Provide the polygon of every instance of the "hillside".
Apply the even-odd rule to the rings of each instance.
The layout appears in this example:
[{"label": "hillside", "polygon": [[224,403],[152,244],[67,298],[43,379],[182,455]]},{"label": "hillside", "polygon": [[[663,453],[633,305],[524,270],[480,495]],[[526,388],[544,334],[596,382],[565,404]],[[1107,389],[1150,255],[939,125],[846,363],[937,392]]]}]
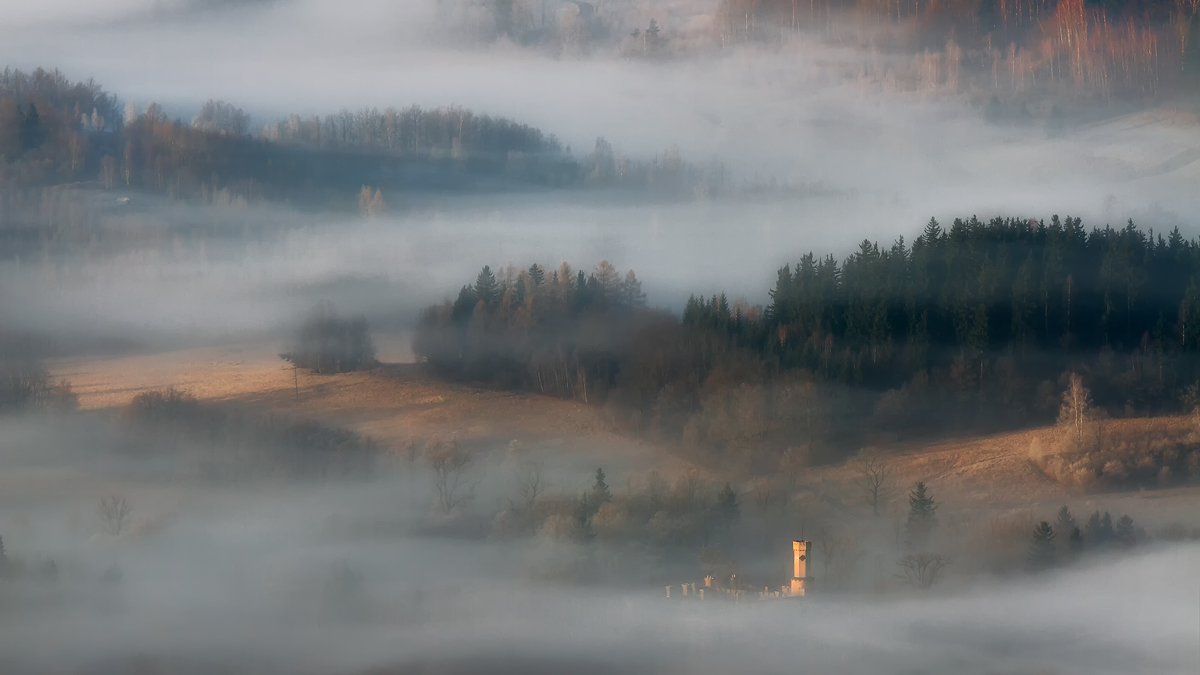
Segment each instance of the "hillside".
[{"label": "hillside", "polygon": [[[274,344],[255,344],[173,351],[149,355],[64,359],[53,363],[55,376],[69,378],[84,410],[115,412],[125,407],[138,393],[175,386],[201,399],[250,411],[279,413],[351,428],[376,440],[395,453],[403,453],[410,443],[421,445],[432,440],[452,438],[469,447],[485,451],[506,450],[512,442],[555,455],[564,466],[586,458],[584,474],[593,469],[592,461],[601,461],[619,473],[659,468],[678,470],[682,463],[654,452],[651,445],[611,432],[598,409],[575,402],[449,383],[432,376],[416,364],[401,361],[382,365],[373,371],[321,376],[294,370],[278,358]],[[404,359],[404,345],[382,341],[381,357]]]},{"label": "hillside", "polygon": [[[369,372],[325,376],[297,373],[277,358],[270,343],[174,351],[149,355],[64,359],[52,363],[55,376],[70,378],[84,410],[116,412],[141,392],[173,386],[188,391],[202,400],[235,406],[243,410],[281,413],[348,427],[380,441],[388,449],[401,455],[410,444],[450,438],[478,451],[507,452],[514,444],[544,458],[551,467],[585,476],[598,463],[620,480],[654,469],[669,477],[697,467],[673,446],[636,439],[613,428],[598,407],[550,397],[485,389],[471,385],[445,382],[410,361],[400,338],[382,341],[381,357],[397,360]],[[1098,508],[1130,513],[1152,528],[1187,519],[1200,504],[1200,488],[1176,488],[1118,492],[1086,492],[1066,487],[1051,479],[1031,460],[1031,447],[1048,447],[1062,433],[1051,426],[1025,430],[916,443],[885,444],[875,448],[887,454],[893,489],[888,512],[902,514],[906,487],[921,479],[933,486],[941,502],[959,511],[978,515],[1024,513],[1047,515],[1065,502],[1082,514]],[[797,490],[802,502],[807,494],[836,512],[860,513],[861,478],[852,462],[808,469],[797,478]],[[1185,428],[1191,422],[1181,417],[1109,420],[1104,433],[1116,439]]]}]

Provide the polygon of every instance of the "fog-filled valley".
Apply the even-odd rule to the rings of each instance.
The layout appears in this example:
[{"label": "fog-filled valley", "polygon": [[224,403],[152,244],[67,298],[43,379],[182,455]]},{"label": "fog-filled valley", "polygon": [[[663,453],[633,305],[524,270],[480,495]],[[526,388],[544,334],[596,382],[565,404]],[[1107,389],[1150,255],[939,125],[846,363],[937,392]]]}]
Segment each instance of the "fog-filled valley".
[{"label": "fog-filled valley", "polygon": [[[636,564],[608,549],[616,544],[499,538],[479,539],[428,522],[426,477],[423,473],[343,478],[288,484],[262,480],[214,481],[189,462],[131,454],[122,433],[94,420],[31,419],[7,427],[3,444],[6,569],[1,665],[9,672],[281,672],[300,673],[483,672],[727,672],[736,667],[761,672],[942,672],[1191,673],[1195,656],[1195,596],[1191,573],[1200,554],[1194,543],[1152,546],[1135,554],[1105,555],[1071,570],[1033,578],[1000,574],[952,582],[954,591],[933,595],[826,593],[803,603],[668,602],[637,575],[638,584],[618,584],[623,575],[671,565],[643,552]],[[501,452],[487,458],[471,512],[487,511],[511,489],[521,460]],[[127,520],[115,534],[112,519],[97,514],[91,495],[113,493],[129,501]],[[891,576],[883,548],[862,557],[863,575]],[[575,479],[547,465],[547,476],[565,486]],[[577,580],[559,575],[571,567],[590,570]],[[786,545],[767,566],[786,564]]]},{"label": "fog-filled valley", "polygon": [[0,2],[0,424],[0,673],[814,673],[1193,673],[1200,662],[1200,193],[1200,12],[1192,2],[1095,3],[1082,0],[959,3],[756,0],[467,0]]}]

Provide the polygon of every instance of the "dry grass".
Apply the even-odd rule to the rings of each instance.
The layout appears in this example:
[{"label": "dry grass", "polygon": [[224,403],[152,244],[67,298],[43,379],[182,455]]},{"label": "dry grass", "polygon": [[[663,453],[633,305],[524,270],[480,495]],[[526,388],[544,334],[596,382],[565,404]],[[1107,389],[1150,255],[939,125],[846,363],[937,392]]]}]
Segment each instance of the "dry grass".
[{"label": "dry grass", "polygon": [[149,355],[61,360],[50,365],[56,377],[68,377],[79,396],[81,408],[91,410],[124,409],[138,393],[174,387],[203,401],[224,403],[349,428],[399,452],[414,442],[420,445],[429,440],[454,438],[462,443],[506,447],[512,441],[611,457],[614,465],[625,469],[678,468],[684,463],[648,444],[612,432],[600,409],[574,402],[445,382],[412,363],[384,365],[372,371],[332,375],[315,375],[292,367],[278,358],[276,345],[266,344],[182,350]]}]

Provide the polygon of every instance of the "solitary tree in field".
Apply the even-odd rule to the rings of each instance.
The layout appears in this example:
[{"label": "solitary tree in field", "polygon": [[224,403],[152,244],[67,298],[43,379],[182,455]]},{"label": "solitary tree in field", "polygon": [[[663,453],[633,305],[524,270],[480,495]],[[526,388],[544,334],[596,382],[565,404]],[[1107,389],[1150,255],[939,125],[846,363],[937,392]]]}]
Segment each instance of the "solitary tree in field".
[{"label": "solitary tree in field", "polygon": [[1078,442],[1082,442],[1086,422],[1090,419],[1093,406],[1090,391],[1084,385],[1082,378],[1078,373],[1073,372],[1069,375],[1067,387],[1062,396],[1058,420],[1059,424],[1071,430]]},{"label": "solitary tree in field", "polygon": [[925,590],[931,588],[941,577],[942,572],[949,563],[948,558],[939,554],[923,553],[909,554],[898,562],[901,571],[897,576],[914,588]]},{"label": "solitary tree in field", "polygon": [[127,501],[123,496],[112,495],[101,498],[97,507],[98,513],[108,533],[113,536],[119,536],[125,528],[130,511]]},{"label": "solitary tree in field", "polygon": [[471,454],[460,447],[454,440],[447,442],[435,442],[426,449],[425,458],[433,473],[436,506],[441,513],[449,513],[467,501],[471,496],[471,486],[468,480],[468,470],[473,460]]},{"label": "solitary tree in field", "polygon": [[906,523],[906,532],[909,546],[919,551],[926,545],[936,523],[936,513],[937,505],[929,493],[926,484],[919,480],[909,494],[909,502],[910,508]]},{"label": "solitary tree in field", "polygon": [[858,474],[861,487],[867,503],[871,507],[873,516],[879,516],[882,508],[887,502],[891,492],[890,479],[890,469],[886,461],[880,453],[872,451],[865,451],[858,456],[853,465]]},{"label": "solitary tree in field", "polygon": [[1054,542],[1055,532],[1048,522],[1042,521],[1035,527],[1026,562],[1026,570],[1032,572],[1039,572],[1052,568],[1055,563],[1055,555],[1056,551]]},{"label": "solitary tree in field", "polygon": [[523,463],[518,476],[517,501],[510,507],[515,511],[525,520],[527,527],[532,528],[535,523],[538,503],[546,489],[541,462],[530,461]]}]

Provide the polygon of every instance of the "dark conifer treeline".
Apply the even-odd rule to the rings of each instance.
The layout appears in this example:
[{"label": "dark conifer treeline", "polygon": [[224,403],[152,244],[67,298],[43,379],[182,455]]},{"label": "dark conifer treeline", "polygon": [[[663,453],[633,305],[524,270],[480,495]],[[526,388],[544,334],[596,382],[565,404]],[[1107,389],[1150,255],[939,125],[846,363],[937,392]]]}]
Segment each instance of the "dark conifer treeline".
[{"label": "dark conifer treeline", "polygon": [[1078,218],[1045,221],[957,219],[947,230],[932,220],[909,247],[902,238],[887,248],[866,240],[843,262],[810,254],[781,269],[766,309],[731,303],[723,296],[690,299],[680,319],[641,307],[640,296],[605,262],[589,275],[564,267],[549,276],[538,266],[497,279],[488,268],[452,302],[424,312],[415,351],[447,373],[606,405],[619,419],[643,431],[713,448],[740,461],[773,464],[791,447],[790,461],[832,458],[873,432],[914,433],[952,428],[988,429],[1047,422],[1057,413],[1064,371],[1083,371],[1098,405],[1113,415],[1178,411],[1200,372],[1200,245],[1174,230],[1166,237],[1133,226],[1087,230]]},{"label": "dark conifer treeline", "polygon": [[761,349],[783,368],[807,368],[828,379],[879,390],[918,385],[927,377],[961,393],[990,391],[1007,405],[1035,397],[1037,382],[1070,366],[1084,364],[1094,369],[1093,386],[1102,405],[1150,411],[1170,407],[1178,391],[1194,379],[1194,355],[1200,345],[1200,248],[1175,229],[1167,237],[1138,229],[1131,221],[1124,228],[1085,229],[1080,219],[1054,217],[1049,221],[958,219],[947,231],[932,220],[910,248],[901,239],[886,250],[867,240],[843,264],[807,255],[797,265],[781,268],[762,322],[733,331],[751,340],[767,338]]}]

